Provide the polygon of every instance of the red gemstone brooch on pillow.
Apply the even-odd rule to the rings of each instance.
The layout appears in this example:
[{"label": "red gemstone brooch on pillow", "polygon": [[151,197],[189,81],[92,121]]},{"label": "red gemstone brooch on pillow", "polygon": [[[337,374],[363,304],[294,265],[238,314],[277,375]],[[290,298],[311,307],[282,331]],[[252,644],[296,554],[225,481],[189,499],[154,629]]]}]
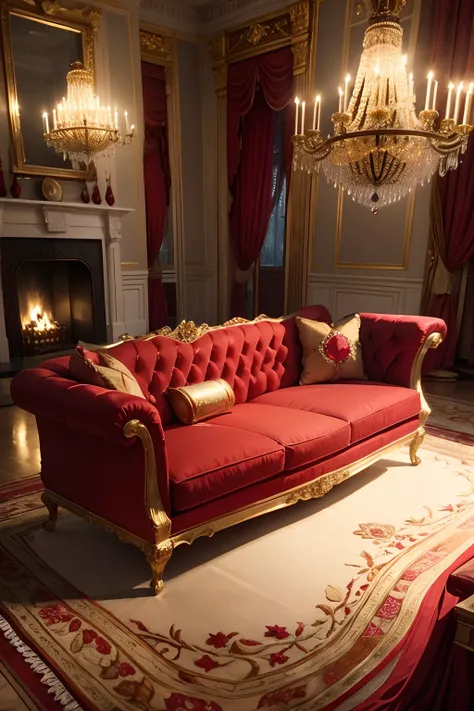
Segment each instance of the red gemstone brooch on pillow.
[{"label": "red gemstone brooch on pillow", "polygon": [[364,371],[360,344],[359,340],[360,316],[356,314],[346,318],[331,326],[325,323],[300,317],[296,319],[299,334],[303,349],[303,370],[300,380],[300,385],[305,385],[344,379],[364,379]]}]

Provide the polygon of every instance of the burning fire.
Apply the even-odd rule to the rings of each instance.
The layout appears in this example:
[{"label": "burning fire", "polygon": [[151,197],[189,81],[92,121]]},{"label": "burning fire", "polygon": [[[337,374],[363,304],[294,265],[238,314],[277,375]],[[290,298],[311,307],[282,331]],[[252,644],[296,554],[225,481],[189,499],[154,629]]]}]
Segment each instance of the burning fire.
[{"label": "burning fire", "polygon": [[44,310],[40,302],[28,303],[28,316],[22,320],[23,328],[29,327],[35,331],[45,331],[57,329],[57,324],[53,319],[51,313]]}]

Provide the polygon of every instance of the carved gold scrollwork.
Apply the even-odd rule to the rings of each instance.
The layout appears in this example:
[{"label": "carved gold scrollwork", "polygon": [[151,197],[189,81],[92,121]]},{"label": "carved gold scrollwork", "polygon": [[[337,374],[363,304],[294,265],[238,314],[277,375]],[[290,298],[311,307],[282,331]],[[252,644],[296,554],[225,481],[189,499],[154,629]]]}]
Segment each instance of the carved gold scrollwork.
[{"label": "carved gold scrollwork", "polygon": [[333,487],[350,477],[350,470],[343,470],[324,475],[312,482],[299,488],[291,493],[286,500],[287,505],[295,504],[300,500],[308,500],[314,498],[320,498],[330,491]]},{"label": "carved gold scrollwork", "polygon": [[306,66],[310,28],[310,0],[305,0],[292,6],[283,12],[270,15],[260,18],[257,22],[221,33],[207,43],[213,64],[216,81],[216,89],[221,91],[225,88],[226,72],[222,71],[222,67],[249,57],[290,45],[294,46],[293,51],[295,58],[295,73],[301,73]]},{"label": "carved gold scrollwork", "polygon": [[307,64],[308,55],[308,51],[309,45],[307,40],[292,45],[292,50],[294,61],[294,74],[300,74],[305,72]]},{"label": "carved gold scrollwork", "polygon": [[61,20],[85,25],[89,28],[89,37],[85,44],[85,52],[84,63],[86,67],[93,71],[95,66],[94,55],[94,41],[97,33],[100,27],[101,17],[101,10],[90,6],[82,6],[67,8],[63,6],[56,0],[42,0],[34,4],[47,16],[57,18]]},{"label": "carved gold scrollwork", "polygon": [[163,60],[166,63],[171,63],[173,60],[173,38],[169,35],[149,31],[144,29],[140,29],[140,43],[142,56],[146,59],[146,55],[150,55],[154,58]]},{"label": "carved gold scrollwork", "polygon": [[305,2],[301,2],[292,6],[290,12],[292,31],[293,34],[300,34],[308,32],[309,30],[310,12],[309,3]]}]

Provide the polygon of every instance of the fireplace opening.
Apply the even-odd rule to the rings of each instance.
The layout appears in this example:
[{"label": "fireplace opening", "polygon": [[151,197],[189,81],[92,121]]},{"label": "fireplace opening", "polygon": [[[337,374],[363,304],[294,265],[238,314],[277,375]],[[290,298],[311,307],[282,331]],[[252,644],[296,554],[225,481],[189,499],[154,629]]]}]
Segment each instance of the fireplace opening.
[{"label": "fireplace opening", "polygon": [[78,341],[104,343],[106,338],[105,302],[103,276],[102,245],[98,240],[47,238],[3,238],[0,242],[3,300],[10,359],[60,352],[74,348]]},{"label": "fireplace opening", "polygon": [[25,261],[19,268],[17,281],[18,297],[22,330],[22,337],[25,355],[33,355],[67,349],[75,346],[78,340],[90,340],[93,336],[92,290],[91,273],[87,265],[78,260],[52,261]]}]

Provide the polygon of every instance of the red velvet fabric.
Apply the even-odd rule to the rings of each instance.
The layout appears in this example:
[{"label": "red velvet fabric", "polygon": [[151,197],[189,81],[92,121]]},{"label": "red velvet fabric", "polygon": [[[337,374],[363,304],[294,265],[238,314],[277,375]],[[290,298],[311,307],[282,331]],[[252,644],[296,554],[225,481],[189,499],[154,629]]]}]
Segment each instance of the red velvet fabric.
[{"label": "red velvet fabric", "polygon": [[[52,359],[39,368],[23,371],[14,378],[11,389],[14,402],[37,416],[39,425],[44,482],[54,490],[97,514],[142,536],[150,536],[150,526],[144,515],[143,453],[140,442],[124,438],[123,427],[128,420],[139,419],[149,428],[154,446],[160,491],[166,510],[171,511],[167,455],[162,423],[170,423],[171,413],[164,394],[167,388],[223,376],[233,387],[238,404],[278,390],[296,385],[301,371],[301,352],[294,315],[282,321],[241,324],[211,331],[193,343],[185,344],[161,337],[146,341],[127,341],[109,351],[129,368],[149,397],[156,396],[157,407],[140,398],[72,381],[68,370],[69,358]],[[419,414],[413,419],[323,459],[312,466],[300,466],[295,470],[280,473],[195,508],[172,525],[188,527],[310,480],[315,476],[344,466],[405,434],[416,432]],[[419,345],[429,332],[444,330],[444,324],[436,319],[397,317],[362,314],[362,345],[372,367],[383,381],[406,380]],[[274,420],[276,440],[285,438],[297,463],[305,446],[297,430],[284,433]],[[329,322],[330,316],[323,307],[307,307],[299,312],[303,316]],[[320,387],[346,387],[358,392],[363,388],[376,387],[372,384],[338,383]],[[202,444],[195,448],[188,446],[196,465],[207,449]],[[376,426],[387,426],[390,420],[380,418]],[[305,396],[310,388],[292,388]],[[292,414],[279,405],[291,424]],[[392,341],[392,360],[385,344]],[[311,410],[300,401],[297,410]],[[388,398],[395,390],[386,388]],[[347,422],[340,412],[339,422]],[[325,456],[321,450],[315,451],[317,456]],[[222,431],[222,424],[211,426]],[[393,409],[393,399],[386,408]],[[193,428],[182,428],[188,434]],[[280,451],[280,445],[271,444]]]},{"label": "red velvet fabric", "polygon": [[241,118],[249,112],[253,104],[257,82],[269,107],[273,110],[280,111],[290,104],[293,93],[293,55],[290,47],[274,51],[236,63],[231,64],[228,69],[227,86],[227,151],[228,179],[229,189],[233,185],[238,168],[240,147],[239,126]]},{"label": "red velvet fabric", "polygon": [[361,313],[361,321],[360,338],[365,372],[369,379],[378,382],[384,382],[405,387],[410,387],[410,376],[413,363],[420,347],[431,333],[436,332],[446,335],[446,325],[442,319],[429,317],[398,315],[388,315]]},{"label": "red velvet fabric", "polygon": [[[211,331],[190,344],[182,343],[166,337],[157,337],[147,341],[136,340],[125,342],[107,351],[124,363],[136,378],[146,397],[157,406],[163,425],[175,420],[165,393],[168,388],[201,382],[206,379],[223,378],[233,387],[237,403],[243,402],[267,391],[296,384],[300,376],[302,351],[297,334],[295,315],[280,322],[262,322],[227,327]],[[298,312],[307,317],[329,322],[331,317],[324,307],[312,306]],[[54,369],[59,360],[48,361],[49,368]],[[65,375],[64,358],[59,367]],[[90,357],[99,359],[95,353]]]},{"label": "red velvet fabric", "polygon": [[[276,51],[230,65],[228,70],[227,91],[227,152],[229,189],[233,198],[229,218],[237,265],[243,271],[247,271],[258,258],[265,238],[272,209],[272,166],[274,135],[274,110],[281,110],[291,102],[293,83],[293,57],[290,46]],[[232,294],[232,313],[237,316],[246,316],[246,281],[235,280]],[[291,144],[285,140],[285,162],[288,163]]]},{"label": "red velvet fabric", "polygon": [[[472,0],[438,0],[433,4],[431,26],[431,37],[432,59],[429,66],[434,66],[443,75],[438,77],[442,94],[441,102],[450,80],[464,80],[466,87],[474,72],[474,6]],[[446,176],[438,181],[438,185],[445,239],[445,267],[453,274],[474,255],[474,212],[472,208],[472,197],[474,193],[474,146],[471,140],[466,154],[457,170],[448,172]],[[444,342],[436,352],[430,355],[429,363],[431,368],[453,368],[458,338],[457,319],[457,294],[451,292],[435,296],[430,305],[429,313],[434,316],[439,316],[446,320],[448,327],[448,333]]]},{"label": "red velvet fabric", "polygon": [[470,547],[463,555],[441,574],[424,598],[417,616],[406,637],[393,652],[392,656],[397,655],[397,662],[387,681],[370,696],[368,700],[357,706],[357,711],[472,711],[474,699],[474,656],[453,644],[455,625],[454,607],[458,601],[446,588],[446,581],[455,568],[474,555],[474,548]]},{"label": "red velvet fabric", "polygon": [[448,591],[452,594],[462,599],[469,597],[474,594],[474,558],[473,558],[453,572],[450,577],[448,583]]},{"label": "red velvet fabric", "polygon": [[[80,429],[44,416],[36,416],[41,452],[41,477],[45,487],[106,520],[143,539],[151,542],[155,542],[155,531],[147,514],[145,504],[145,464],[143,447],[137,439],[112,442],[102,436],[102,429],[107,425],[101,420],[97,421],[92,410],[83,416],[90,421],[90,431],[86,436]],[[158,483],[166,511],[170,514],[169,495],[164,487],[168,484],[167,472],[158,461]],[[156,456],[166,458],[165,448],[154,441]]]},{"label": "red velvet fabric", "polygon": [[[267,231],[272,208],[272,171],[274,131],[274,118],[273,111],[266,102],[261,92],[257,92],[251,109],[242,122],[242,143],[239,169],[231,189],[233,199],[229,216],[231,234],[234,246],[237,265],[242,271],[247,271],[259,256]],[[235,281],[232,292],[231,313],[237,316],[246,316],[246,282]]]},{"label": "red velvet fabric", "polygon": [[285,464],[285,453],[283,447],[273,440],[255,433],[219,426],[206,422],[187,427],[183,426],[172,427],[166,430],[166,443],[170,472],[172,505],[174,510],[183,511],[203,504],[225,495],[269,478],[281,472]]},{"label": "red velvet fabric", "polygon": [[[221,425],[240,433],[242,431],[255,432],[270,438],[285,448],[285,463],[284,468],[288,470],[313,463],[347,447],[350,443],[350,428],[346,422],[312,412],[295,409],[290,413],[287,408],[276,407],[271,404],[258,404],[258,400],[235,406],[230,413],[209,419],[208,424]],[[267,395],[277,395],[279,391]]]},{"label": "red velvet fabric", "polygon": [[[164,237],[170,188],[170,176],[166,129],[167,125],[166,86],[165,68],[146,62],[141,62],[145,135],[143,160],[147,232],[147,252],[148,270],[156,264]],[[149,306],[149,330],[154,330],[167,324],[168,318],[166,300],[162,280],[154,275],[148,278]]]},{"label": "red velvet fabric", "polygon": [[[169,511],[169,490],[167,457],[162,426],[157,409],[147,401],[130,395],[89,385],[81,385],[40,367],[22,371],[12,380],[11,393],[15,403],[36,416],[39,430],[42,459],[42,477],[45,485],[79,503],[78,497],[84,495],[84,506],[94,511],[96,499],[93,490],[98,488],[98,476],[108,475],[104,480],[104,503],[107,511],[107,488],[114,489],[115,469],[123,471],[124,489],[118,492],[127,501],[126,476],[129,482],[143,478],[142,445],[134,439],[127,439],[123,433],[124,424],[136,418],[145,424],[153,441],[160,491],[164,506]],[[85,486],[87,477],[90,477],[90,487]],[[144,489],[138,489],[142,500]]]},{"label": "red velvet fabric", "polygon": [[[296,416],[296,412],[300,410],[316,413],[328,418],[337,418],[337,421],[347,423],[350,429],[349,434],[351,444],[419,415],[421,407],[419,395],[417,391],[399,387],[364,382],[350,381],[351,382],[332,383],[293,387],[268,393],[255,399],[250,405],[261,403],[281,407],[284,418],[289,420]],[[288,418],[288,408],[293,410]]]},{"label": "red velvet fabric", "polygon": [[[250,504],[281,493],[289,489],[306,483],[319,476],[344,467],[388,444],[417,431],[418,425],[418,417],[379,434],[367,440],[355,444],[340,452],[310,466],[306,466],[296,470],[286,471],[265,481],[258,482],[251,486],[185,512],[177,514],[172,518],[172,535],[197,525],[214,519],[250,505]],[[351,485],[347,484],[338,489],[344,496],[344,487],[348,486],[347,496],[351,489]],[[363,486],[364,476],[362,472],[359,476],[359,483],[354,486]]]}]

